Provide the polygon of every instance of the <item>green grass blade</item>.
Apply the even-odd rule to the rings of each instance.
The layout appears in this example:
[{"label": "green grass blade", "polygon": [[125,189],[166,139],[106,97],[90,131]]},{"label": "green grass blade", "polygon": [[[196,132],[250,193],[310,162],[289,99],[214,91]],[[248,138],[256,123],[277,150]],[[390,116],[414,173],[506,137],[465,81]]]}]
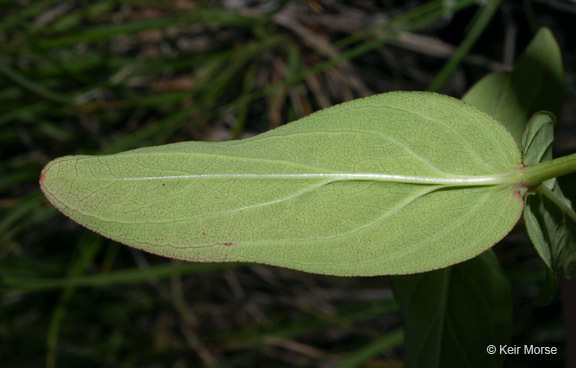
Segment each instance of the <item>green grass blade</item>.
[{"label": "green grass blade", "polygon": [[177,275],[191,274],[209,272],[238,267],[238,264],[201,264],[181,263],[170,263],[152,266],[144,269],[132,269],[96,274],[88,276],[79,276],[72,278],[30,278],[14,277],[4,274],[1,280],[1,289],[22,292],[43,292],[70,287],[106,287],[110,286],[136,284],[148,282]]},{"label": "green grass blade", "polygon": [[23,88],[33,93],[50,101],[55,102],[61,104],[71,104],[71,100],[67,97],[55,92],[51,91],[43,86],[27,78],[21,73],[17,71],[10,67],[7,63],[0,59],[0,72],[17,84]]},{"label": "green grass blade", "polygon": [[[67,310],[67,306],[74,294],[76,287],[68,284],[63,290],[56,306],[52,313],[52,317],[50,321],[47,339],[46,368],[56,368],[56,362],[58,339],[61,327]],[[71,265],[69,272],[68,278],[73,279],[85,273],[94,260],[101,247],[102,238],[88,233],[80,244],[80,254]]]},{"label": "green grass blade", "polygon": [[490,0],[487,4],[482,6],[478,11],[477,17],[475,18],[469,31],[465,38],[432,82],[428,88],[428,91],[436,92],[440,91],[462,60],[468,53],[486,28],[499,7],[501,0]]},{"label": "green grass blade", "polygon": [[335,366],[335,368],[352,368],[359,367],[368,362],[375,357],[381,354],[399,346],[404,342],[404,334],[401,328],[394,331],[383,334],[352,354],[344,361]]}]

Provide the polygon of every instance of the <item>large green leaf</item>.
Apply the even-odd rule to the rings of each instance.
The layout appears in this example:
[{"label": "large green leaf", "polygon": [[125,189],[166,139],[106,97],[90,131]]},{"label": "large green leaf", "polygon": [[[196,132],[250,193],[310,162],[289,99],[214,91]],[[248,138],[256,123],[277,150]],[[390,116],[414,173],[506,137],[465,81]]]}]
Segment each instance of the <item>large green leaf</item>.
[{"label": "large green leaf", "polygon": [[493,116],[505,126],[519,144],[526,124],[532,115],[541,110],[546,110],[558,115],[561,109],[564,91],[562,60],[560,50],[552,34],[548,28],[541,28],[537,34],[518,60],[512,73],[492,73],[477,83],[463,98]]},{"label": "large green leaf", "polygon": [[[539,254],[549,268],[560,281],[576,276],[576,214],[572,207],[570,200],[564,196],[557,183],[556,179],[550,179],[540,185],[526,196],[526,209],[524,213],[524,218],[529,236]],[[552,150],[554,117],[547,113],[538,113],[530,120],[522,139],[522,143],[524,154],[524,165],[531,165],[552,159]]]},{"label": "large green leaf", "polygon": [[51,161],[42,172],[41,187],[46,196],[60,211],[79,223],[112,239],[157,254],[185,260],[207,262],[259,262],[312,272],[340,275],[406,274],[440,268],[474,257],[493,245],[508,233],[521,215],[523,204],[514,181],[521,161],[520,153],[511,135],[489,116],[462,101],[432,93],[394,92],[357,100],[327,109],[285,126],[249,139],[219,143],[189,142],[135,150],[108,156],[70,156]]},{"label": "large green leaf", "polygon": [[486,350],[489,345],[504,345],[508,343],[512,316],[510,288],[505,275],[503,274],[493,253],[489,251],[473,259],[446,269],[415,275],[397,276],[391,279],[395,296],[402,308],[405,319],[405,368],[424,367],[432,368],[469,367],[487,368],[501,366],[503,356],[499,354],[488,354]]}]

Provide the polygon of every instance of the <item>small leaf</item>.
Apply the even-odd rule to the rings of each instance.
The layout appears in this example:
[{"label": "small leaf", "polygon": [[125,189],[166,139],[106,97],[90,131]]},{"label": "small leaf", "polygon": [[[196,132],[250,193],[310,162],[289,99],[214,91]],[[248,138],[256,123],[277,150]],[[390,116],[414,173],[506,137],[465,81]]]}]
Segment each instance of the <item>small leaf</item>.
[{"label": "small leaf", "polygon": [[494,117],[504,125],[511,133],[515,139],[519,143],[526,124],[531,115],[541,110],[546,110],[558,115],[561,109],[564,91],[564,79],[560,49],[552,34],[548,28],[541,28],[532,41],[518,60],[512,73],[494,73],[489,75],[476,84],[468,93],[464,99],[468,101]]},{"label": "small leaf", "polygon": [[508,233],[521,215],[523,204],[513,179],[520,165],[520,153],[513,139],[501,125],[479,110],[458,100],[433,93],[395,92],[353,101],[321,111],[298,121],[249,139],[218,143],[190,142],[140,149],[109,156],[69,156],[52,161],[42,171],[41,186],[46,198],[63,213],[79,223],[107,237],[149,252],[183,260],[206,262],[258,262],[318,273],[341,275],[406,274],[440,268],[469,259],[485,251]]},{"label": "small leaf", "polygon": [[[536,249],[540,256],[559,281],[576,276],[576,215],[568,198],[564,196],[557,183],[556,179],[552,179],[543,183],[531,193],[526,196],[526,207],[524,215],[527,231]],[[522,138],[525,165],[531,165],[552,159],[552,146],[555,117],[548,113],[538,113],[532,117]],[[550,278],[551,283],[556,285],[556,280]]]},{"label": "small leaf", "polygon": [[509,284],[506,277],[503,273],[493,252],[489,251],[473,259],[445,269],[422,274],[393,277],[391,281],[395,296],[402,308],[405,319],[405,368],[420,367],[441,368],[456,367],[475,367],[484,368],[501,366],[503,356],[499,354],[489,354],[485,351],[489,345],[497,346],[507,344],[512,323],[512,304]]},{"label": "small leaf", "polygon": [[[552,159],[552,146],[554,138],[554,131],[555,117],[553,114],[546,112],[538,112],[532,116],[527,125],[522,137],[523,160],[523,164],[527,166],[536,164]],[[550,189],[554,186],[552,182],[554,180],[548,180],[547,185]]]},{"label": "small leaf", "polygon": [[542,259],[554,272],[559,280],[576,277],[576,215],[569,200],[564,196],[556,185],[553,190],[541,185],[534,194],[528,195],[526,199],[526,207],[524,218],[529,236]]}]

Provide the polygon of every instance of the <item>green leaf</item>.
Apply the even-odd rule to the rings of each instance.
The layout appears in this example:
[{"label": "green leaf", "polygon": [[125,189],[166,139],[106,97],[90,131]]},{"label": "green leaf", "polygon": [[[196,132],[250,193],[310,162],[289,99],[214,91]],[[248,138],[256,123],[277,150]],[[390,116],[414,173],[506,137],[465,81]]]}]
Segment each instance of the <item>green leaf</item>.
[{"label": "green leaf", "polygon": [[464,96],[462,99],[467,102],[479,108],[494,117],[499,105],[503,91],[509,82],[510,74],[509,72],[496,72],[489,74],[476,83]]},{"label": "green leaf", "polygon": [[[538,112],[530,119],[522,136],[523,164],[527,166],[530,165],[534,165],[544,161],[552,160],[552,146],[554,138],[554,132],[555,116],[548,112]],[[552,179],[544,183],[550,188],[553,188],[555,179]]]},{"label": "green leaf", "polygon": [[535,192],[526,196],[526,207],[524,218],[528,233],[537,251],[546,264],[554,273],[559,281],[576,277],[576,215],[569,200],[564,196],[557,185],[551,190],[542,184]]},{"label": "green leaf", "polygon": [[564,79],[560,49],[549,29],[542,27],[517,62],[513,71],[509,75],[505,73],[490,74],[475,85],[464,98],[494,117],[508,129],[519,144],[527,121],[535,113],[541,110],[546,110],[558,115],[561,109],[564,91]]},{"label": "green leaf", "polygon": [[[550,279],[552,286],[558,281],[576,276],[576,216],[569,199],[564,196],[557,183],[556,179],[552,179],[543,183],[526,196],[526,206],[524,217],[528,234],[540,256],[552,272],[554,277]],[[548,113],[539,113],[534,116],[528,124],[522,139],[525,165],[532,165],[552,159],[553,126],[555,121],[554,116]]]},{"label": "green leaf", "polygon": [[318,273],[341,275],[406,274],[440,268],[472,258],[493,245],[508,233],[521,215],[523,205],[516,182],[521,157],[514,140],[502,126],[481,111],[456,99],[432,93],[394,92],[353,101],[321,111],[298,121],[249,139],[220,143],[189,142],[135,150],[108,156],[69,156],[52,161],[44,168],[41,178],[41,189],[52,204],[75,221],[109,238],[152,253],[184,260],[204,262],[258,262]]},{"label": "green leaf", "polygon": [[395,296],[402,308],[405,319],[405,368],[420,367],[440,368],[459,367],[475,367],[484,368],[501,366],[503,356],[499,354],[489,354],[485,351],[489,345],[499,346],[508,343],[509,333],[512,322],[512,305],[509,285],[493,253],[489,251],[469,261],[444,269],[416,275],[398,276],[391,279]]}]

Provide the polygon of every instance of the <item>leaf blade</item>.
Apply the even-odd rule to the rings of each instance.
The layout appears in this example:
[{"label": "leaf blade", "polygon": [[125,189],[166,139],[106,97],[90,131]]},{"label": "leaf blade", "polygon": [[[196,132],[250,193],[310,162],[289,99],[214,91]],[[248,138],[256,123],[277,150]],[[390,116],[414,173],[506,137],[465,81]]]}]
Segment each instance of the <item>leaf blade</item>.
[{"label": "leaf blade", "polygon": [[541,110],[548,110],[556,115],[560,114],[564,93],[564,74],[560,49],[551,31],[544,26],[538,32],[517,61],[510,79],[510,84],[504,91],[496,116],[511,132],[515,139],[519,142],[527,122],[532,114]]},{"label": "leaf blade", "polygon": [[402,308],[405,319],[406,346],[405,361],[406,367],[500,367],[503,357],[498,354],[489,355],[485,350],[488,345],[507,345],[512,323],[512,303],[509,283],[492,251],[488,251],[473,259],[449,268],[416,275],[398,276],[391,278],[392,287],[396,298]]},{"label": "leaf blade", "polygon": [[464,99],[478,107],[498,120],[509,130],[517,142],[520,143],[522,134],[531,115],[541,110],[546,110],[558,115],[560,112],[564,94],[564,76],[560,49],[551,31],[543,26],[538,32],[519,58],[512,72],[491,73],[476,84],[469,90]]},{"label": "leaf blade", "polygon": [[[522,210],[522,202],[511,186],[500,185],[409,183],[348,176],[354,174],[398,175],[446,180],[455,177],[474,178],[504,174],[517,167],[520,159],[517,147],[505,129],[486,115],[460,101],[436,94],[399,92],[375,96],[330,108],[294,123],[246,140],[216,143],[192,142],[129,151],[121,154],[100,157],[74,156],[55,160],[44,168],[41,185],[46,197],[65,215],[105,236],[150,252],[180,259],[207,262],[254,262],[277,265],[311,272],[341,275],[369,275],[419,272],[442,267],[473,257],[498,241],[514,226]],[[323,175],[349,175],[338,178]]]}]

